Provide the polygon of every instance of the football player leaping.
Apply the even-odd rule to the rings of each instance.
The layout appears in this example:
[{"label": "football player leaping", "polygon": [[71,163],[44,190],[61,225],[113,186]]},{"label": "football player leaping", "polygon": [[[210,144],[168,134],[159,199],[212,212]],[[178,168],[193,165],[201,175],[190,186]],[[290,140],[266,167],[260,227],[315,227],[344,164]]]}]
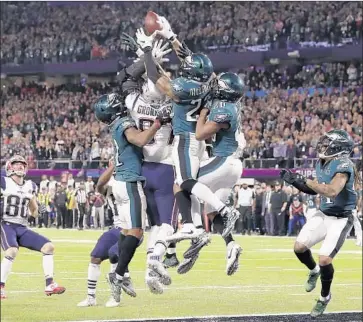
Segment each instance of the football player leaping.
[{"label": "football player leaping", "polygon": [[[334,275],[334,270],[332,262],[342,246],[353,225],[353,217],[352,212],[356,206],[357,195],[355,189],[360,180],[360,176],[349,157],[354,147],[354,143],[348,134],[342,130],[331,130],[320,138],[317,145],[317,150],[319,157],[319,161],[316,166],[317,180],[308,179],[299,174],[285,170],[281,171],[282,179],[305,193],[314,195],[319,194],[321,199],[320,208],[305,224],[297,237],[294,247],[294,251],[298,259],[310,270],[308,279],[305,285],[305,290],[310,293],[315,287],[320,275],[321,289],[320,297],[310,314],[313,318],[322,315],[331,299],[331,294],[330,290]],[[310,250],[315,244],[322,242],[319,254],[319,262],[317,266]]]},{"label": "football player leaping", "polygon": [[141,173],[142,161],[142,147],[150,142],[162,124],[157,118],[152,126],[148,129],[141,131],[137,128],[135,121],[129,116],[124,102],[124,98],[117,94],[110,94],[101,96],[94,106],[94,112],[97,119],[111,127],[112,140],[114,144],[115,166],[115,180],[112,186],[122,229],[120,236],[118,263],[114,274],[110,273],[108,279],[115,302],[120,303],[122,289],[127,294],[131,296],[136,296],[136,292],[130,292],[125,277],[126,271],[143,236],[146,216],[146,201],[142,185],[145,180]]},{"label": "football player leaping", "polygon": [[[191,239],[199,237],[206,233],[201,229],[196,229],[193,223],[191,212],[191,194],[209,204],[223,216],[227,218],[223,236],[228,235],[233,228],[240,213],[228,207],[206,186],[196,180],[200,165],[205,149],[205,141],[196,141],[195,134],[197,116],[204,100],[210,91],[209,82],[213,74],[213,67],[209,58],[203,54],[192,54],[184,59],[179,70],[181,77],[172,81],[164,75],[159,74],[157,67],[152,58],[151,47],[154,35],[146,36],[141,28],[137,33],[138,42],[145,53],[145,63],[148,77],[157,87],[163,93],[170,97],[173,102],[173,128],[174,138],[172,156],[176,177],[176,181],[179,187],[175,195],[177,204],[184,223],[182,230],[171,237],[168,241],[180,241],[184,239]],[[178,49],[181,45],[172,31],[166,19],[162,18],[161,23],[164,27],[158,33],[172,42],[174,49]],[[201,242],[208,242],[207,238]]]},{"label": "football player leaping", "polygon": [[1,263],[1,279],[0,283],[1,289],[1,299],[6,299],[5,288],[5,284],[10,273],[14,259],[17,255],[20,246],[28,249],[41,252],[43,255],[43,269],[46,283],[45,290],[45,295],[61,294],[65,292],[65,288],[58,285],[53,281],[54,271],[54,258],[53,260],[54,246],[50,240],[27,228],[28,216],[28,210],[34,218],[38,216],[38,206],[36,200],[36,186],[34,182],[24,179],[27,171],[27,162],[21,155],[15,155],[5,164],[6,177],[1,177],[1,244],[5,256]]},{"label": "football player leaping", "polygon": [[[240,139],[239,112],[240,114],[239,104],[244,92],[244,85],[241,79],[234,73],[227,72],[219,75],[213,82],[211,93],[211,99],[208,103],[208,107],[203,109],[200,113],[196,129],[196,140],[205,140],[213,137],[212,144],[214,157],[202,162],[198,175],[198,181],[208,186],[221,200],[226,201],[233,186],[236,184],[242,173],[242,163],[240,159],[243,148],[243,143]],[[227,260],[226,271],[227,275],[232,275],[237,271],[239,264],[238,260],[242,251],[241,247],[235,243],[230,232],[228,235],[223,237],[227,247]],[[191,269],[198,257],[200,249],[193,241],[191,246],[184,254],[185,259],[178,268],[178,273],[182,274],[187,272]],[[223,217],[212,207],[207,204],[205,210],[217,231],[221,234],[224,226]]]},{"label": "football player leaping", "polygon": [[[151,291],[155,293],[161,293],[162,289],[159,280],[165,285],[169,285],[172,282],[160,260],[165,252],[166,242],[166,237],[173,234],[176,221],[174,207],[175,200],[173,192],[174,176],[171,155],[171,144],[173,140],[171,123],[162,125],[151,142],[143,147],[143,154],[144,158],[142,168],[142,174],[146,179],[146,183],[144,188],[147,204],[147,213],[151,229],[149,234],[147,250],[147,263],[148,267],[159,265],[158,270],[159,274],[155,274],[150,268],[147,268],[146,273],[145,280]],[[143,84],[141,89],[135,88],[135,90],[126,97],[125,102],[126,106],[129,110],[139,129],[143,130],[149,128],[155,121],[157,115],[164,114],[164,123],[167,119],[170,123],[171,101],[165,95],[161,93],[151,81],[147,79]],[[152,52],[153,56],[159,64],[168,59],[163,57],[172,50],[167,48],[168,44],[162,45],[163,40],[155,41]],[[131,48],[135,50],[138,46],[134,39],[126,34],[124,34],[122,40]]]}]

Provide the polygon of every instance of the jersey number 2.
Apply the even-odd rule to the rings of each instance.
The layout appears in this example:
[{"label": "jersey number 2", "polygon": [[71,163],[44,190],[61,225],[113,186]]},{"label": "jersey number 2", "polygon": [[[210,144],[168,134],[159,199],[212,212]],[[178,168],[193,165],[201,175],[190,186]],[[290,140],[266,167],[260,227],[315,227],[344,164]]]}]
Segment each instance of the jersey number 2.
[{"label": "jersey number 2", "polygon": [[186,120],[190,122],[197,122],[197,119],[198,113],[201,107],[202,101],[202,99],[198,99],[190,101],[191,105],[195,105],[195,107],[188,112],[186,114]]}]

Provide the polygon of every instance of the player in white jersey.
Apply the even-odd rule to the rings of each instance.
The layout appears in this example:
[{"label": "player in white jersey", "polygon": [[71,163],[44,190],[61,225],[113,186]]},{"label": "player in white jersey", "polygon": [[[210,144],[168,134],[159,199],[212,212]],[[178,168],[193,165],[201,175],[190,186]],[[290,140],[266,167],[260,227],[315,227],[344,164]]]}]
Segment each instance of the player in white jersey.
[{"label": "player in white jersey", "polygon": [[[148,244],[147,268],[146,273],[145,280],[151,291],[155,293],[160,293],[162,289],[160,283],[170,285],[171,281],[161,261],[168,245],[166,241],[166,237],[173,234],[177,221],[176,213],[174,210],[174,194],[173,190],[174,180],[174,174],[171,157],[173,136],[171,124],[166,122],[158,131],[151,142],[143,147],[143,153],[144,159],[142,167],[142,174],[146,179],[144,190],[147,202],[147,212],[151,230],[149,237]],[[172,106],[170,100],[167,100],[165,95],[162,95],[150,80],[146,80],[142,87],[142,91],[129,94],[126,98],[126,105],[129,110],[139,129],[143,130],[149,128],[154,122],[157,116],[163,114],[166,118],[170,115]]]},{"label": "player in white jersey", "polygon": [[[36,199],[37,188],[34,182],[24,179],[27,169],[27,162],[21,155],[15,155],[5,164],[6,177],[1,177],[1,245],[5,255],[1,263],[1,279],[0,283],[1,289],[1,299],[5,299],[5,283],[11,271],[12,265],[20,247],[41,252],[43,255],[43,269],[46,283],[45,290],[46,295],[61,294],[65,292],[65,288],[55,283],[53,279],[54,273],[54,261],[53,257],[54,249],[54,245],[45,237],[38,234],[27,227],[29,210],[32,217],[37,217],[39,211]],[[44,210],[42,206],[41,212]]]},{"label": "player in white jersey", "polygon": [[[112,161],[110,161],[109,166],[106,170],[100,177],[97,183],[96,190],[97,191],[105,196],[108,204],[113,214],[113,228],[102,234],[91,253],[91,259],[88,267],[87,290],[87,298],[79,303],[78,303],[77,307],[88,307],[97,305],[96,296],[96,286],[101,273],[100,264],[105,260],[109,259],[110,263],[110,272],[115,273],[118,261],[118,243],[120,239],[120,235],[122,230],[118,209],[112,191],[115,180],[113,176],[114,166]],[[128,269],[124,277],[129,293],[135,296],[132,283]],[[120,305],[120,302],[116,302],[112,295],[105,305],[107,307],[115,307]]]}]

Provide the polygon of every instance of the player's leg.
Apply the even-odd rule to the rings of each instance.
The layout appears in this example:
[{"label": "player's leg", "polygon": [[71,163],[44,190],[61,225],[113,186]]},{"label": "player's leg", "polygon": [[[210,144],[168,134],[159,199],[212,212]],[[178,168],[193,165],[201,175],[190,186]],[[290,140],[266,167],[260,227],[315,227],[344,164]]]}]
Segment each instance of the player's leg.
[{"label": "player's leg", "polygon": [[87,283],[87,297],[84,301],[80,302],[77,306],[81,307],[85,307],[92,306],[96,305],[96,291],[97,283],[99,279],[101,272],[100,267],[101,263],[109,257],[109,250],[119,239],[120,233],[120,229],[114,228],[106,232],[101,235],[91,253],[90,262],[88,266]]},{"label": "player's leg", "polygon": [[[177,257],[176,250],[176,244],[175,242],[171,242],[168,247],[166,253],[163,263],[166,268],[175,267],[179,266],[179,261]],[[174,200],[173,217],[172,215],[173,220],[172,225],[174,229],[175,234],[178,228],[178,222],[179,210],[177,206],[175,201]]]},{"label": "player's leg", "polygon": [[172,166],[163,164],[154,164],[154,175],[158,178],[163,178],[163,180],[155,183],[154,199],[157,207],[157,211],[159,215],[159,219],[161,224],[156,241],[153,253],[149,260],[148,267],[160,276],[160,280],[163,285],[171,285],[171,279],[167,271],[162,263],[162,259],[168,246],[167,237],[173,235],[174,231],[172,224],[174,222],[173,213],[175,200],[173,191],[174,179],[174,172]]},{"label": "player's leg", "polygon": [[118,263],[115,272],[115,277],[112,273],[108,275],[108,279],[112,292],[114,298],[116,302],[120,302],[121,296],[121,290],[124,290],[126,294],[135,297],[137,293],[131,293],[127,287],[127,278],[123,281],[127,269],[143,236],[143,232],[146,218],[146,199],[143,191],[141,182],[126,182],[116,181],[114,185],[114,194],[120,216],[120,223],[123,228],[124,226],[121,243],[119,245],[119,254]]},{"label": "player's leg", "polygon": [[358,217],[358,213],[356,209],[354,210],[353,211],[353,223],[356,240],[356,245],[358,246],[362,246],[362,227]]},{"label": "player's leg", "polygon": [[11,272],[12,265],[17,255],[19,246],[17,240],[17,233],[15,229],[17,225],[4,222],[1,222],[1,246],[4,252],[4,257],[1,263],[1,278],[0,282],[1,294],[1,299],[6,299],[5,286],[7,279]]},{"label": "player's leg", "polygon": [[[238,215],[231,210],[204,184],[196,180],[199,169],[200,163],[205,147],[204,143],[199,142],[190,134],[188,135],[179,135],[174,138],[174,142],[173,153],[172,153],[176,176],[176,181],[180,188],[178,190],[175,196],[184,223],[182,232],[176,237],[179,242],[181,235],[187,236],[189,233],[189,239],[200,235],[202,232],[196,230],[192,222],[190,193],[194,195],[199,199],[210,204],[222,214],[228,216],[230,219],[235,221]],[[219,166],[220,160],[216,164],[212,162],[210,164],[210,168],[206,171],[212,171]],[[196,232],[193,237],[190,232]]]},{"label": "player's leg", "polygon": [[18,238],[19,246],[32,250],[41,252],[43,255],[43,269],[45,277],[45,284],[46,282],[45,292],[48,297],[54,294],[63,294],[66,290],[64,287],[60,286],[53,280],[54,272],[54,245],[50,240],[43,236],[25,227],[23,228],[18,228],[19,230],[22,229],[23,231],[18,233]]},{"label": "player's leg", "polygon": [[[206,171],[204,172],[200,171],[201,175],[198,176],[198,180],[211,187],[212,191],[216,193],[217,197],[226,202],[228,198],[231,188],[233,187],[240,177],[242,172],[242,165],[241,161],[230,156],[223,165],[213,171]],[[230,252],[232,256],[227,255],[227,274],[232,275],[238,268],[238,259],[242,250],[238,244],[234,246],[233,239],[231,234],[223,235],[227,224],[226,217],[222,217],[220,213],[211,205],[207,204],[205,206],[207,214],[210,214],[209,219],[213,220],[213,224],[221,234],[227,245],[227,251],[234,249],[234,251]],[[185,253],[183,257],[187,257],[178,268],[178,273],[183,274],[189,271],[196,261],[200,251],[203,246],[207,245],[208,242],[204,242],[200,240],[202,247],[196,247],[192,245]],[[207,166],[211,161],[209,160],[204,162]],[[202,164],[201,170],[206,167]],[[189,252],[192,256],[187,256]],[[230,267],[234,267],[234,271]],[[230,259],[229,264],[228,263],[228,259]]]},{"label": "player's leg", "polygon": [[340,218],[324,215],[324,223],[326,230],[326,235],[319,251],[319,264],[320,268],[321,290],[320,297],[311,312],[311,316],[316,317],[322,315],[331,299],[331,294],[330,290],[334,275],[334,268],[332,262],[335,257],[343,245],[353,225],[353,215],[351,215],[347,218]]},{"label": "player's leg", "polygon": [[316,263],[313,257],[310,249],[316,244],[323,240],[326,235],[326,228],[324,224],[324,215],[321,211],[317,211],[307,222],[303,227],[298,235],[294,245],[294,252],[299,261],[307,267],[309,271],[308,279],[305,284],[305,290],[310,293],[316,286],[317,281],[320,275],[320,267]]}]

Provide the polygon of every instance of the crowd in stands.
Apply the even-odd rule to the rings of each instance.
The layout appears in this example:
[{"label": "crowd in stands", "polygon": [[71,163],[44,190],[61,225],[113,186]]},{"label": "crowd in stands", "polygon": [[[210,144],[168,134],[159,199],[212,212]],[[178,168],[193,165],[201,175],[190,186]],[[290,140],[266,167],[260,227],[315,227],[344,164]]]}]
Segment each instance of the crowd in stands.
[{"label": "crowd in stands", "polygon": [[72,62],[126,55],[125,48],[121,43],[120,36],[123,31],[132,35],[142,25],[147,11],[152,10],[168,18],[173,29],[188,45],[193,51],[224,50],[244,51],[249,46],[272,44],[271,48],[285,48],[301,42],[323,42],[327,44],[354,43],[362,39],[362,2],[265,2],[263,6],[258,2],[144,2],[70,3],[66,5],[60,5],[55,2],[1,2],[1,64]]},{"label": "crowd in stands", "polygon": [[[363,103],[362,98],[362,65],[355,67],[351,64],[336,64],[324,67],[312,67],[313,72],[307,72],[307,68],[302,69],[304,90],[285,90],[296,86],[292,78],[283,78],[288,72],[275,70],[273,72],[250,70],[241,72],[249,91],[244,100],[242,123],[247,143],[246,151],[246,167],[292,167],[296,166],[307,167],[312,165],[308,159],[316,157],[314,147],[320,135],[333,128],[342,128],[352,136],[357,145],[352,156],[360,159],[363,153],[361,148]],[[1,143],[1,161],[5,160],[15,153],[19,153],[27,157],[30,168],[69,168],[68,159],[73,160],[71,168],[89,167],[94,168],[105,166],[112,153],[112,145],[108,136],[108,128],[96,120],[92,111],[92,105],[101,94],[117,90],[117,83],[103,85],[98,83],[83,85],[65,85],[49,88],[33,83],[19,87],[11,87],[2,90],[1,123],[2,134]],[[328,68],[342,71],[343,90],[337,87],[331,91],[325,87],[329,84],[313,82],[320,69],[325,79],[329,78]],[[267,89],[264,95],[256,96],[254,90]],[[312,85],[316,85],[314,94],[306,88]],[[260,159],[273,159],[262,164]],[[354,69],[354,80],[350,75]],[[266,77],[268,84],[263,85]],[[304,159],[296,162],[295,158]],[[58,160],[65,160],[64,164]]]}]

